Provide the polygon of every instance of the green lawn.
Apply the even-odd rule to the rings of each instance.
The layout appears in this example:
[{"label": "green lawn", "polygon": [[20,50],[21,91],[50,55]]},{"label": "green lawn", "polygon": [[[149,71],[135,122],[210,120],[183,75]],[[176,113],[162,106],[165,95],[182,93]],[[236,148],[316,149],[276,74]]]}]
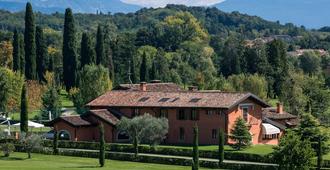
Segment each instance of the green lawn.
[{"label": "green lawn", "polygon": [[71,108],[74,107],[73,102],[69,99],[68,94],[65,90],[61,90],[60,94],[60,98],[62,106],[63,107],[67,108]]},{"label": "green lawn", "polygon": [[36,154],[32,154],[32,159],[26,159],[27,155],[26,153],[14,153],[8,158],[0,157],[0,169],[7,170],[34,170],[38,169],[43,170],[57,170],[61,169],[74,170],[93,170],[97,169],[112,170],[186,170],[191,169],[190,167],[180,166],[166,165],[156,164],[140,163],[120,161],[107,160],[104,168],[98,168],[98,159],[86,158],[71,157],[65,156],[57,156]]},{"label": "green lawn", "polygon": [[[249,153],[253,154],[266,155],[272,153],[273,150],[273,146],[271,145],[256,145],[250,146],[250,147],[239,151],[235,150],[231,147],[227,145],[225,147],[226,152],[227,151],[237,152],[244,153]],[[199,150],[203,150],[207,151],[218,150],[218,146],[216,145],[211,145],[207,146],[199,146]],[[185,146],[170,146],[162,145],[158,147],[163,147],[168,148],[166,147],[173,148],[183,148],[188,149],[193,147]]]}]

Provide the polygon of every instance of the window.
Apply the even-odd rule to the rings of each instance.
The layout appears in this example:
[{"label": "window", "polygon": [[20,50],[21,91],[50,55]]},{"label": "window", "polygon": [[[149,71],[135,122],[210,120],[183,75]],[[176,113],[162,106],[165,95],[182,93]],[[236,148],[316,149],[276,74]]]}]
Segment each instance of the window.
[{"label": "window", "polygon": [[185,115],[185,111],[182,109],[178,110],[178,111],[177,115],[178,113],[177,119],[180,120],[185,120],[186,119]]},{"label": "window", "polygon": [[171,102],[175,102],[180,99],[178,98],[173,99]]},{"label": "window", "polygon": [[145,102],[150,98],[148,97],[143,97],[139,99],[139,102]]},{"label": "window", "polygon": [[279,138],[279,134],[274,134],[268,135],[264,134],[263,137],[264,141],[265,140],[278,139]]},{"label": "window", "polygon": [[198,114],[198,111],[194,109],[192,109],[191,112],[191,120],[199,120],[198,116],[199,118]]},{"label": "window", "polygon": [[216,113],[216,111],[214,110],[207,110],[207,115],[212,115]]},{"label": "window", "polygon": [[179,140],[182,141],[185,139],[185,133],[184,128],[181,127],[179,130]]},{"label": "window", "polygon": [[158,101],[160,102],[166,102],[171,98],[163,98]]},{"label": "window", "polygon": [[217,129],[212,129],[212,139],[217,139]]},{"label": "window", "polygon": [[202,99],[200,98],[192,98],[190,101],[190,102],[195,103],[196,103]]},{"label": "window", "polygon": [[168,110],[166,109],[161,109],[160,112],[160,117],[162,117],[167,118],[168,116]]},{"label": "window", "polygon": [[247,123],[248,119],[248,115],[249,111],[248,107],[242,107],[243,117],[243,118]]},{"label": "window", "polygon": [[139,109],[137,108],[136,107],[133,111],[133,112],[132,116],[135,117],[133,116],[138,116],[139,114]]}]

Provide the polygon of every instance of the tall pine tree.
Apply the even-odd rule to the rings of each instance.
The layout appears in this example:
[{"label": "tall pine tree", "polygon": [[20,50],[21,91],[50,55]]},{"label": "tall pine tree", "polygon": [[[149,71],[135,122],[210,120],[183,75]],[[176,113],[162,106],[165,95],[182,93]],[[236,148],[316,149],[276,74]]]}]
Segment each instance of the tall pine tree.
[{"label": "tall pine tree", "polygon": [[142,62],[140,68],[140,82],[147,82],[148,80],[148,76],[147,65],[147,61],[146,54],[144,51],[142,58]]},{"label": "tall pine tree", "polygon": [[32,5],[28,2],[26,6],[25,23],[25,32],[24,36],[25,52],[25,75],[26,79],[31,80],[35,80],[37,79],[36,66],[36,52],[35,33],[35,25],[34,16],[32,8]]},{"label": "tall pine tree", "polygon": [[27,133],[28,131],[28,101],[27,96],[26,85],[24,84],[22,88],[21,99],[21,104],[20,121],[20,131],[23,132]]},{"label": "tall pine tree", "polygon": [[20,47],[21,47],[20,45],[19,34],[17,29],[15,29],[13,37],[13,70],[16,71],[21,71],[21,51]]},{"label": "tall pine tree", "polygon": [[47,47],[44,36],[43,31],[41,27],[37,26],[36,29],[36,47],[37,65],[37,72],[38,80],[41,82],[46,82],[45,75],[46,72],[48,68],[47,62],[48,63]]},{"label": "tall pine tree", "polygon": [[84,32],[82,36],[81,43],[81,49],[80,53],[81,61],[81,67],[82,69],[85,65],[92,64],[96,64],[95,51],[92,44],[92,41],[88,33]]},{"label": "tall pine tree", "polygon": [[65,14],[65,18],[63,36],[63,46],[62,50],[63,58],[63,76],[65,87],[68,92],[71,88],[76,86],[77,78],[77,67],[78,69],[76,47],[75,35],[76,33],[74,20],[71,8],[67,8]]},{"label": "tall pine tree", "polygon": [[19,44],[20,56],[20,68],[21,74],[25,74],[25,55],[24,38],[22,34],[19,34],[18,36]]},{"label": "tall pine tree", "polygon": [[105,163],[105,146],[104,131],[104,127],[102,123],[99,126],[100,137],[99,141],[100,141],[99,159],[100,168],[101,167],[103,167]]},{"label": "tall pine tree", "polygon": [[100,64],[104,66],[105,67],[107,67],[107,61],[105,53],[104,44],[104,37],[103,30],[101,26],[102,25],[99,25],[97,30],[96,45],[96,57],[97,55],[96,60],[97,64]]},{"label": "tall pine tree", "polygon": [[112,81],[114,85],[115,78],[114,65],[113,61],[113,57],[111,48],[109,48],[108,53],[108,59],[109,65],[108,63],[109,70],[109,74],[111,81],[112,79]]}]

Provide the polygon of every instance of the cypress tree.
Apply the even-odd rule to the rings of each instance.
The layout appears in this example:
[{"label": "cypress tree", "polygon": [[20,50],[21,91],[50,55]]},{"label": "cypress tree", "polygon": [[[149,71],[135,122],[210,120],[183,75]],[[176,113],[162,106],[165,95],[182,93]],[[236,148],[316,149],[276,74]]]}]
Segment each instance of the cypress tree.
[{"label": "cypress tree", "polygon": [[36,29],[36,47],[37,65],[37,75],[40,82],[46,82],[45,75],[46,72],[48,68],[47,63],[48,63],[47,56],[47,47],[44,36],[43,31],[41,27],[37,26]]},{"label": "cypress tree", "polygon": [[218,134],[219,140],[219,152],[218,150],[219,154],[219,166],[223,163],[224,157],[224,148],[225,138],[224,133],[222,129],[219,129],[219,136]]},{"label": "cypress tree", "polygon": [[322,141],[320,135],[318,138],[317,156],[317,170],[320,170],[322,166],[322,159],[323,161],[322,156]]},{"label": "cypress tree", "polygon": [[13,37],[13,70],[16,71],[20,71],[21,67],[21,52],[20,47],[21,47],[19,43],[20,43],[18,30],[16,29],[15,29]]},{"label": "cypress tree", "polygon": [[82,36],[81,43],[81,50],[80,54],[81,58],[81,67],[82,69],[85,65],[92,64],[96,64],[95,53],[94,48],[92,46],[92,42],[90,37],[85,31]]},{"label": "cypress tree", "polygon": [[104,66],[105,67],[107,67],[107,60],[105,55],[104,42],[104,36],[103,31],[101,25],[99,25],[97,30],[96,45],[95,52],[96,50],[96,57],[97,55],[96,60],[97,64],[100,64]]},{"label": "cypress tree", "polygon": [[22,34],[19,34],[18,37],[19,42],[20,58],[20,68],[21,74],[25,74],[25,54],[24,39]]},{"label": "cypress tree", "polygon": [[199,134],[197,125],[196,124],[193,130],[194,134],[193,150],[193,155],[192,170],[198,170],[199,168],[199,155],[198,144],[199,146],[198,142]]},{"label": "cypress tree", "polygon": [[26,79],[31,80],[35,80],[37,79],[36,66],[36,52],[35,33],[35,25],[34,16],[32,8],[32,5],[28,2],[26,6],[25,23],[24,43],[25,45],[25,75]]},{"label": "cypress tree", "polygon": [[24,84],[22,88],[21,99],[21,104],[20,121],[20,131],[23,132],[27,133],[28,131],[28,102],[26,89],[26,85]]},{"label": "cypress tree", "polygon": [[101,167],[103,167],[105,163],[105,145],[104,132],[104,128],[102,122],[99,126],[100,136],[100,144],[99,159],[99,163]]},{"label": "cypress tree", "polygon": [[150,72],[149,76],[150,74],[150,80],[157,80],[158,78],[157,70],[157,66],[155,61],[154,62],[153,60],[152,65]]},{"label": "cypress tree", "polygon": [[110,78],[114,84],[115,77],[114,66],[112,52],[111,47],[108,52],[109,69],[109,74]]},{"label": "cypress tree", "polygon": [[57,131],[57,130],[54,131],[53,146],[53,153],[54,155],[58,155],[59,150],[58,149],[58,141],[59,135]]},{"label": "cypress tree", "polygon": [[133,144],[135,156],[137,157],[138,155],[139,150],[138,149],[138,138],[136,135],[133,140]]},{"label": "cypress tree", "polygon": [[77,70],[78,66],[77,61],[76,47],[75,34],[75,26],[72,11],[70,8],[67,8],[65,14],[65,18],[63,36],[63,46],[62,50],[63,58],[63,76],[65,87],[68,92],[71,88],[76,86],[77,78]]},{"label": "cypress tree", "polygon": [[147,70],[147,61],[145,52],[144,51],[142,58],[142,62],[140,68],[140,82],[146,82],[148,81]]}]

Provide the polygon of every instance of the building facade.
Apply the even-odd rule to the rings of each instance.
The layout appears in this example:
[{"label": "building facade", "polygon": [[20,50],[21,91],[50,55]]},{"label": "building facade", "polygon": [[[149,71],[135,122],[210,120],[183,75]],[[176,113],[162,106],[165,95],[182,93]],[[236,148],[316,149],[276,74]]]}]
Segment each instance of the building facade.
[{"label": "building facade", "polygon": [[[192,144],[193,140],[193,128],[196,124],[199,128],[199,143],[203,145],[218,144],[218,132],[220,128],[229,136],[237,118],[242,117],[247,123],[252,139],[252,144],[277,144],[279,138],[288,127],[296,126],[293,124],[289,125],[287,122],[296,123],[297,117],[283,111],[278,113],[277,111],[283,109],[283,106],[279,104],[275,111],[265,102],[256,96],[250,93],[232,93],[216,91],[197,91],[194,87],[187,91],[183,90],[174,84],[157,82],[149,84],[143,83],[139,85],[124,85],[97,98],[85,106],[91,110],[82,116],[75,116],[76,122],[72,123],[70,127],[66,117],[61,117],[52,121],[50,124],[58,131],[62,131],[66,130],[72,136],[69,140],[94,141],[98,141],[98,136],[95,127],[100,123],[106,124],[105,128],[106,138],[106,142],[127,142],[127,137],[124,132],[120,132],[116,130],[116,123],[123,117],[132,118],[135,116],[142,115],[147,113],[156,117],[167,117],[169,124],[169,131],[164,143],[169,144],[181,144],[185,145]],[[274,119],[277,115],[282,115],[280,119]],[[234,143],[227,137],[227,143]]]}]

